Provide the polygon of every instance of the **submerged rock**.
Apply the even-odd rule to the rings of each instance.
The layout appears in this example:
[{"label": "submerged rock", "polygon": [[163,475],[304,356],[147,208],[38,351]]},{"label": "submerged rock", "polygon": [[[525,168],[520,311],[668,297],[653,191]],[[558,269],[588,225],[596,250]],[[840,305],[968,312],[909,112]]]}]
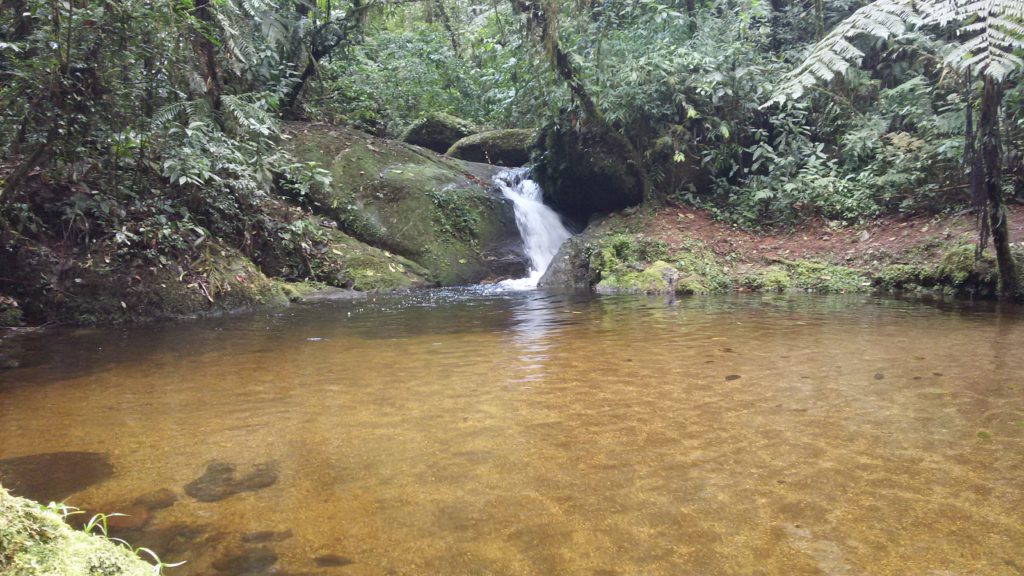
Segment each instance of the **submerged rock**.
[{"label": "submerged rock", "polygon": [[534,134],[533,130],[517,129],[504,129],[484,132],[465,137],[454,143],[446,152],[448,156],[472,162],[483,163],[509,167],[521,167],[529,162],[529,152],[533,142]]},{"label": "submerged rock", "polygon": [[476,132],[476,128],[472,124],[452,115],[441,113],[432,113],[410,125],[399,138],[406,143],[423,147],[434,151],[443,155],[455,142]]},{"label": "submerged rock", "polygon": [[242,534],[239,539],[242,543],[251,544],[263,544],[283,541],[291,538],[295,535],[291,529],[280,531],[274,531],[270,530],[250,532]]},{"label": "submerged rock", "polygon": [[93,452],[55,452],[11,458],[0,460],[0,484],[17,495],[41,502],[61,502],[71,495],[88,487],[105,481],[113,475],[114,469],[107,455]]},{"label": "submerged rock", "polygon": [[153,491],[142,495],[138,497],[133,501],[133,505],[141,507],[151,511],[171,507],[178,499],[177,493],[169,489],[165,488]]},{"label": "submerged rock", "polygon": [[279,557],[277,553],[268,547],[258,547],[231,551],[225,556],[214,561],[213,566],[219,573],[231,576],[237,576],[263,574],[271,573],[272,568],[278,561]]},{"label": "submerged rock", "polygon": [[236,477],[236,465],[229,463],[216,461],[208,464],[205,473],[200,477],[185,486],[185,492],[190,496],[202,502],[212,502],[222,500],[236,494],[261,490],[275,484],[279,478],[276,463],[262,463],[254,465],[251,471],[244,476]]}]

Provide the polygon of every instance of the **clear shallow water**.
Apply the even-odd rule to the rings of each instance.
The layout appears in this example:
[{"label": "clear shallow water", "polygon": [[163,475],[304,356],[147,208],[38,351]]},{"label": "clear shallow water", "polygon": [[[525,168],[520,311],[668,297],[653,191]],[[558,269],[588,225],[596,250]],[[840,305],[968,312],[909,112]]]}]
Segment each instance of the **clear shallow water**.
[{"label": "clear shallow water", "polygon": [[[935,305],[857,297],[586,298],[523,292],[498,294],[435,292],[400,298],[294,307],[278,312],[145,328],[51,332],[25,343],[25,367],[0,373],[0,459],[62,451],[104,452],[115,469],[111,478],[68,496],[69,503],[86,508],[126,509],[137,496],[165,487],[179,494],[179,502],[154,514],[140,535],[169,561],[189,561],[168,574],[850,574],[1022,574],[1024,562],[1024,313],[978,304]],[[242,474],[255,464],[272,462],[279,474],[273,486],[201,503],[182,490],[213,461],[233,463]]]}]

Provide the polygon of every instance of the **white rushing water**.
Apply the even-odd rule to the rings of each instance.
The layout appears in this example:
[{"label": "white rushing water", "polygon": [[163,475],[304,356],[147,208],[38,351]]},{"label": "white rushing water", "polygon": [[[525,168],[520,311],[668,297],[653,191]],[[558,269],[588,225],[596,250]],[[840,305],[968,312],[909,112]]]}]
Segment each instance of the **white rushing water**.
[{"label": "white rushing water", "polygon": [[572,235],[563,224],[558,214],[543,203],[541,187],[528,177],[528,168],[504,170],[495,176],[494,182],[506,197],[514,203],[514,211],[518,227],[524,242],[525,253],[531,262],[527,277],[501,282],[502,286],[510,289],[525,290],[535,288],[563,242]]}]

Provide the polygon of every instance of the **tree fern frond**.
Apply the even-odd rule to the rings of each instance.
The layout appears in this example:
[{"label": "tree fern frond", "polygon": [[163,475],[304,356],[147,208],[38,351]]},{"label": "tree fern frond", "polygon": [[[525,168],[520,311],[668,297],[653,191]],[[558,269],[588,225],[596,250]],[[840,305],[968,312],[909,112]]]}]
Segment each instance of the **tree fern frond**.
[{"label": "tree fern frond", "polygon": [[822,81],[827,81],[846,72],[850,65],[859,64],[865,54],[851,42],[858,37],[871,37],[886,39],[903,34],[910,28],[920,22],[920,15],[915,9],[911,0],[878,0],[859,9],[838,25],[824,38],[813,46],[802,64],[786,76],[766,106],[775,103],[782,103],[791,98],[798,98],[808,87]]}]

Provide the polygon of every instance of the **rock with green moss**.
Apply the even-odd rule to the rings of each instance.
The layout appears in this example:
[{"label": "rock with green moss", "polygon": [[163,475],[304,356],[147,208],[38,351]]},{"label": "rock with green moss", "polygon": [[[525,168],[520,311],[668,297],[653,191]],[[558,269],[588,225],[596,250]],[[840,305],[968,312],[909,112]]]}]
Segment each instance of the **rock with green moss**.
[{"label": "rock with green moss", "polygon": [[187,260],[169,261],[163,266],[146,265],[133,260],[126,262],[102,256],[113,252],[100,244],[96,245],[97,256],[85,255],[70,261],[63,260],[44,246],[26,243],[5,262],[17,263],[10,269],[18,271],[15,281],[26,312],[37,320],[80,325],[111,324],[194,317],[278,304],[288,302],[278,282],[272,281],[251,261],[236,250],[207,240]]},{"label": "rock with green moss", "polygon": [[11,576],[145,576],[154,574],[154,567],[141,559],[124,545],[100,536],[73,529],[64,522],[61,515],[32,501],[13,496],[0,486],[0,573]]},{"label": "rock with green moss", "polygon": [[393,291],[431,286],[430,272],[409,259],[368,245],[334,228],[321,225],[313,219],[294,222],[280,233],[278,241],[263,247],[260,251],[259,263],[264,272],[272,276],[316,282],[324,285],[355,290],[360,292]]},{"label": "rock with green moss", "polygon": [[676,293],[683,294],[709,294],[726,292],[732,288],[732,278],[726,271],[716,256],[699,241],[692,240],[684,243],[672,256],[671,261],[680,273],[680,277],[675,289]]},{"label": "rock with green moss", "polygon": [[18,303],[15,299],[0,294],[0,327],[12,327],[20,325],[22,320],[22,311]]},{"label": "rock with green moss", "polygon": [[770,266],[770,267],[758,270],[744,277],[741,284],[747,289],[762,292],[785,292],[791,289],[792,285],[792,279],[786,270],[778,266]]},{"label": "rock with green moss", "polygon": [[[493,188],[490,181],[498,169],[425,153],[419,149],[399,142],[380,139],[349,129],[316,125],[292,123],[287,125],[291,151],[304,162],[316,162],[331,173],[332,183],[328,189],[315,192],[312,202],[314,209],[333,218],[343,232],[361,242],[399,256],[422,267],[432,282],[442,285],[470,284],[490,279],[517,277],[525,274],[526,262],[511,203]],[[358,282],[369,289],[385,289],[378,281],[381,272],[394,273],[386,264],[384,268],[366,267],[371,274],[363,274]]]},{"label": "rock with green moss", "polygon": [[889,291],[912,291],[933,284],[935,280],[933,271],[927,266],[919,264],[892,264],[884,268],[875,275],[875,284],[879,289]]},{"label": "rock with green moss", "polygon": [[602,278],[595,287],[596,291],[600,293],[623,293],[664,294],[674,292],[680,275],[678,270],[669,263],[659,260],[641,270],[637,271],[623,268],[614,273]]},{"label": "rock with green moss", "polygon": [[794,288],[815,292],[826,293],[847,293],[868,291],[872,285],[870,279],[861,272],[851,268],[839,266],[816,260],[779,260],[778,265],[785,269],[791,280]]},{"label": "rock with green moss", "polygon": [[423,147],[434,151],[443,155],[456,142],[475,133],[476,129],[472,124],[452,115],[441,113],[431,113],[410,125],[400,136],[400,140],[406,143]]},{"label": "rock with green moss", "polygon": [[564,117],[559,122],[548,125],[540,133],[534,155],[534,177],[543,188],[545,202],[564,215],[578,223],[586,223],[592,215],[611,212],[640,204],[644,199],[648,184],[641,160],[625,138],[615,132],[587,125],[578,128],[572,118]]},{"label": "rock with green moss", "polygon": [[520,129],[505,129],[483,132],[462,138],[456,142],[447,150],[446,154],[451,157],[472,162],[491,164],[508,167],[516,167],[526,165],[529,161],[530,149],[534,139],[534,134],[532,130]]},{"label": "rock with green moss", "polygon": [[998,281],[998,270],[994,257],[984,253],[980,258],[976,258],[975,246],[970,244],[962,244],[949,250],[944,253],[935,269],[935,277],[937,282],[952,289],[956,292],[981,295],[991,295],[996,293]]}]

